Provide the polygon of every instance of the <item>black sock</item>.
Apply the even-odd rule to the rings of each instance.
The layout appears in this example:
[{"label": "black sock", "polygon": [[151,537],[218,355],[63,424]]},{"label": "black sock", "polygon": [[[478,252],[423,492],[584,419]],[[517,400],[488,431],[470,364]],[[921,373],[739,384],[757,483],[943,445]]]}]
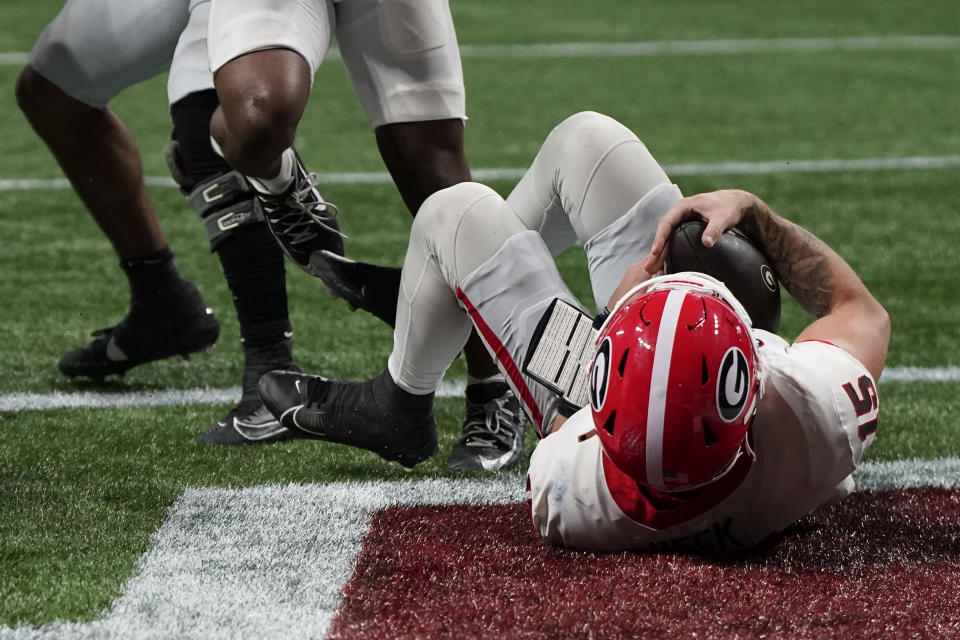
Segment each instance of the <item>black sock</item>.
[{"label": "black sock", "polygon": [[423,394],[413,394],[401,388],[393,379],[388,370],[385,371],[371,381],[372,394],[376,405],[388,411],[393,415],[399,417],[409,417],[418,419],[424,415],[432,413],[435,393]]},{"label": "black sock", "polygon": [[284,257],[265,224],[248,224],[235,229],[231,236],[218,247],[217,251],[228,285],[231,290],[245,348],[268,345],[290,337],[291,328],[289,320],[285,276]]},{"label": "black sock", "polygon": [[149,304],[165,298],[181,289],[183,279],[175,264],[173,251],[168,246],[154,253],[134,258],[121,260],[120,265],[126,276],[130,286],[132,302],[136,304]]},{"label": "black sock", "polygon": [[210,143],[210,118],[219,104],[216,90],[210,89],[189,94],[169,107],[174,127],[172,138],[178,142],[178,153],[183,162],[183,168],[194,181],[200,182],[210,177],[230,171],[232,167],[214,151]]}]

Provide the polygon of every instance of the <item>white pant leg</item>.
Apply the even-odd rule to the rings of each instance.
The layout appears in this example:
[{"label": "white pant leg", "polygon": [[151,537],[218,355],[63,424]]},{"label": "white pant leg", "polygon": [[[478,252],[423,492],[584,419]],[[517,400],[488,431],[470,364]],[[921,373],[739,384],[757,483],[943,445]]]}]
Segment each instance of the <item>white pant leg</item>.
[{"label": "white pant leg", "polygon": [[61,11],[40,35],[30,55],[30,65],[43,76],[69,95],[95,108],[104,108],[108,102],[125,88],[159,74],[169,67],[178,38],[187,24],[189,0],[69,0]]},{"label": "white pant leg", "polygon": [[178,40],[171,65],[167,86],[169,104],[173,104],[191,93],[213,89],[213,81],[209,66],[209,60],[207,46],[207,36],[210,8],[210,0],[191,0],[189,10],[188,22]]},{"label": "white pant leg", "polygon": [[678,187],[669,183],[661,183],[652,189],[628,211],[584,243],[592,289],[597,310],[607,304],[629,265],[642,260],[649,252],[659,221],[670,208],[683,197]]},{"label": "white pant leg", "polygon": [[373,128],[392,123],[458,118],[466,120],[464,85],[459,50],[448,0],[347,0],[335,4],[336,18],[336,36],[343,62],[355,92]]},{"label": "white pant leg", "polygon": [[[639,260],[647,253],[659,218],[667,209],[643,208],[629,229],[632,242],[620,241],[614,244],[593,239],[619,219],[634,210],[637,203],[654,190],[671,186],[667,175],[634,133],[612,118],[593,112],[581,112],[566,119],[551,131],[530,168],[507,199],[527,227],[540,232],[554,256],[577,241],[585,244],[597,306],[603,307],[628,265]],[[599,265],[603,266],[602,273],[593,271]]]},{"label": "white pant leg", "polygon": [[533,423],[540,429],[551,420],[558,400],[552,392],[522,375],[520,367],[539,318],[552,300],[558,296],[579,306],[557,273],[553,259],[539,235],[527,229],[505,201],[488,187],[474,183],[463,183],[435,193],[423,204],[415,220],[404,264],[393,349],[387,366],[394,380],[407,391],[420,394],[434,391],[441,378],[466,341],[473,322],[504,375],[524,405]]},{"label": "white pant leg", "polygon": [[281,48],[293,50],[302,56],[310,66],[311,76],[316,73],[326,55],[334,29],[334,10],[332,0],[211,0],[208,36],[209,66],[214,73],[227,62],[242,55],[261,50]]}]

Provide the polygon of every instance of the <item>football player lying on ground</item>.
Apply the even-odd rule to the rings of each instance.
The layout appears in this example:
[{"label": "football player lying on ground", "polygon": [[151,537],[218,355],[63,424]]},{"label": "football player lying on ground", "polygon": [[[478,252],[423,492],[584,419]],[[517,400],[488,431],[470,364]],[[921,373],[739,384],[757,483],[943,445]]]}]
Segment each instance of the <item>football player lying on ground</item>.
[{"label": "football player lying on ground", "polygon": [[[851,473],[874,436],[879,405],[874,381],[883,368],[889,336],[888,315],[842,259],[811,234],[773,213],[757,196],[741,191],[720,191],[684,199],[638,138],[621,124],[597,113],[572,115],[551,132],[528,172],[505,201],[486,186],[466,182],[430,197],[417,216],[404,264],[394,344],[385,372],[365,382],[333,381],[296,372],[271,372],[260,378],[260,397],[282,424],[301,436],[355,445],[410,467],[431,456],[437,446],[432,409],[435,388],[475,324],[543,437],[529,462],[529,495],[534,525],[552,543],[593,550],[729,550],[754,545],[822,505],[847,495],[853,488]],[[723,231],[737,224],[766,255],[788,290],[814,319],[792,345],[774,334],[753,328],[744,308],[721,283],[701,274],[683,273],[646,279],[661,268],[666,238],[679,221],[696,217],[708,220],[702,242],[710,247]],[[564,398],[526,373],[530,346],[545,313],[557,300],[580,307],[558,274],[551,255],[578,240],[584,244],[596,306],[612,308],[589,351],[589,394],[575,384]],[[588,396],[591,406],[570,408]]]}]

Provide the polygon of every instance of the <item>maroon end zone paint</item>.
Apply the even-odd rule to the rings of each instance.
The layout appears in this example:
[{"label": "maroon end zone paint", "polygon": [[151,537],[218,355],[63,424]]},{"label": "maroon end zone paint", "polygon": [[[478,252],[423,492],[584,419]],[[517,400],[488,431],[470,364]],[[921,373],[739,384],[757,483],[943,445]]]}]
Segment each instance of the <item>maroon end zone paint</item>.
[{"label": "maroon end zone paint", "polygon": [[596,554],[550,548],[531,529],[526,505],[395,507],[376,513],[330,631],[331,638],[498,638],[755,638],[857,638],[960,637],[960,490],[928,489],[857,493],[841,503],[804,520],[768,547],[745,556],[709,559],[680,555]]}]

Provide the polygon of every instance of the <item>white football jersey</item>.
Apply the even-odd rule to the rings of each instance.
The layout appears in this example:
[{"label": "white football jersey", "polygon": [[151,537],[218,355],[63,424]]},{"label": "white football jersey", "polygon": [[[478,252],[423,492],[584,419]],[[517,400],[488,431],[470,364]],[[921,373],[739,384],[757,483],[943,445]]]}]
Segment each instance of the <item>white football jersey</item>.
[{"label": "white football jersey", "polygon": [[843,350],[826,342],[806,341],[791,345],[776,335],[755,329],[765,390],[749,433],[755,458],[743,454],[729,474],[687,498],[650,494],[613,466],[603,454],[588,407],[577,412],[559,430],[540,441],[531,459],[528,478],[528,494],[534,526],[552,543],[579,549],[610,551],[632,550],[651,551],[672,550],[729,551],[752,546],[785,528],[816,508],[845,496],[853,490],[852,472],[875,435],[879,405],[875,382],[863,365]]}]

